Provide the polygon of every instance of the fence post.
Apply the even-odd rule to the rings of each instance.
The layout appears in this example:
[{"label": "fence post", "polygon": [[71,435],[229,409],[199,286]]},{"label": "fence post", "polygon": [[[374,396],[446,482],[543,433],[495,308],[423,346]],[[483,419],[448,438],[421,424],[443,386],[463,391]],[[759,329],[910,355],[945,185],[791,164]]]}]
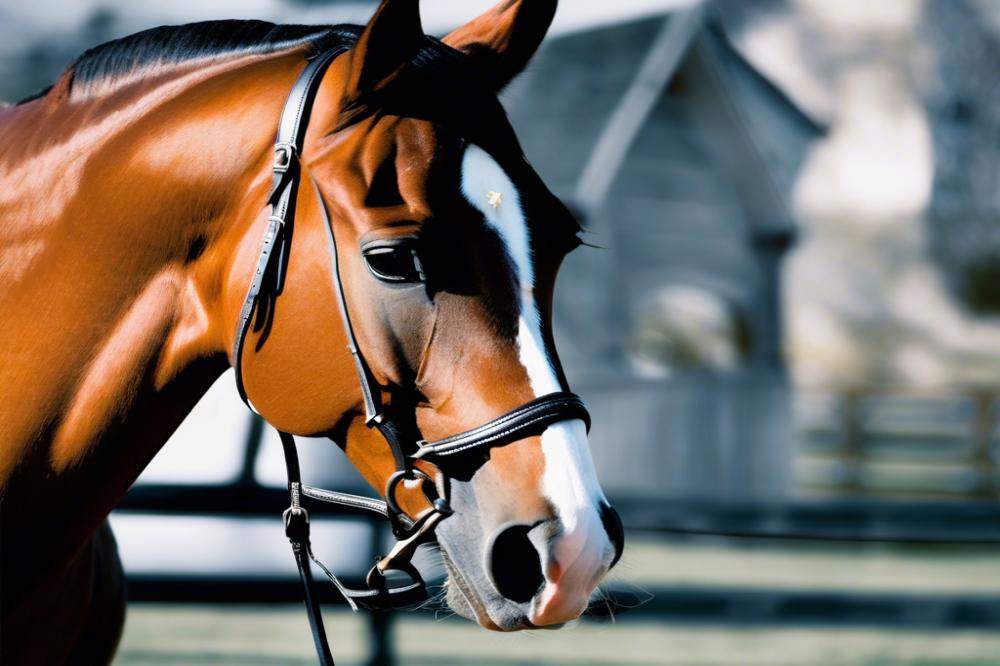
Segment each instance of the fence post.
[{"label": "fence post", "polygon": [[996,414],[994,408],[996,397],[993,393],[986,391],[977,391],[974,395],[976,409],[972,432],[974,448],[971,464],[977,476],[977,484],[974,494],[985,499],[995,499],[1000,497],[1000,479],[997,474],[996,461],[992,454],[993,436],[997,426]]},{"label": "fence post", "polygon": [[856,494],[863,490],[862,475],[862,467],[865,456],[864,429],[862,422],[860,410],[861,392],[851,389],[844,394],[842,403],[843,411],[842,415],[843,443],[842,453],[843,463],[843,475],[842,488],[849,493]]}]

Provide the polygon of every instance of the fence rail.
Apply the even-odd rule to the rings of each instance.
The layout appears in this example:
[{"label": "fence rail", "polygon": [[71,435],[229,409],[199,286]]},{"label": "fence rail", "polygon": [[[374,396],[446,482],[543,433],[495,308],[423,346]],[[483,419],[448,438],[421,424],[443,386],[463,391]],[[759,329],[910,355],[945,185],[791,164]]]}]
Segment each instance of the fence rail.
[{"label": "fence rail", "polygon": [[711,535],[738,538],[797,540],[804,541],[875,542],[909,544],[941,544],[1000,545],[1000,504],[988,502],[916,502],[865,500],[815,500],[784,503],[763,502],[753,503],[736,503],[701,501],[658,500],[646,498],[617,498],[614,503],[628,529],[679,535]]},{"label": "fence rail", "polygon": [[801,395],[795,402],[794,411],[799,433],[796,470],[800,486],[805,492],[849,495],[939,496],[959,499],[1000,500],[1000,391],[972,391],[965,393],[930,395],[903,394],[873,391],[855,391],[837,395]]}]

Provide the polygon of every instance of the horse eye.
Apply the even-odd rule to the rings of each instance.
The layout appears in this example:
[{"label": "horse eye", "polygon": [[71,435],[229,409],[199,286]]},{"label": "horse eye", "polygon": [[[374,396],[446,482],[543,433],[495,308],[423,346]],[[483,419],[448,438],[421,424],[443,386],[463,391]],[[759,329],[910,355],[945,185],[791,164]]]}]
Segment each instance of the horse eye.
[{"label": "horse eye", "polygon": [[415,247],[409,244],[381,246],[363,250],[363,254],[369,269],[375,277],[386,282],[399,283],[411,283],[422,282],[426,279]]}]

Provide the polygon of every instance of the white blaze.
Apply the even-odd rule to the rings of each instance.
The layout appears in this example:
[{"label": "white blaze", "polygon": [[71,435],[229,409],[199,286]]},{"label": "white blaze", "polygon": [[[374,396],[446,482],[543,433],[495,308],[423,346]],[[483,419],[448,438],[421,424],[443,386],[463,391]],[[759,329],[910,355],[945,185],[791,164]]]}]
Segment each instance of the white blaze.
[{"label": "white blaze", "polygon": [[[462,189],[465,196],[499,234],[514,265],[520,289],[520,312],[518,328],[519,360],[526,370],[536,397],[562,390],[541,331],[539,311],[534,298],[534,275],[530,233],[522,208],[518,190],[497,162],[480,147],[472,145],[466,149],[462,169]],[[565,569],[580,558],[584,569],[596,558],[603,559],[602,547],[594,550],[593,546],[608,542],[597,511],[598,503],[605,498],[599,485],[588,446],[585,425],[580,419],[550,425],[540,437],[546,466],[543,473],[543,491],[557,511],[565,529],[556,554]],[[490,202],[490,192],[499,192],[503,201],[494,207]]]}]

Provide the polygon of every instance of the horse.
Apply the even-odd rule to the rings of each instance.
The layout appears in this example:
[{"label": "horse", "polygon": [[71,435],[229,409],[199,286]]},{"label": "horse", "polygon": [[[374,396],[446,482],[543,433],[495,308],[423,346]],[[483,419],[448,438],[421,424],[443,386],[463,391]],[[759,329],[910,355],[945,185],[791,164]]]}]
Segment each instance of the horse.
[{"label": "horse", "polygon": [[[417,0],[384,0],[365,26],[294,26],[252,21],[220,21],[152,29],[85,51],[47,90],[0,111],[0,406],[0,484],[2,657],[5,664],[101,664],[113,659],[124,621],[124,578],[107,515],[212,383],[235,364],[251,406],[282,432],[332,439],[380,494],[397,469],[392,450],[368,420],[338,309],[337,287],[379,399],[407,416],[425,440],[447,438],[568,387],[552,338],[552,303],[558,265],[579,243],[580,225],[530,166],[497,98],[499,92],[524,69],[546,35],[557,0],[506,0],[438,41],[423,34]],[[447,574],[446,602],[460,615],[496,632],[557,626],[577,618],[624,546],[619,522],[612,520],[589,453],[584,418],[559,419],[501,446],[485,447],[447,476],[431,458],[415,461],[416,471],[448,485],[449,511],[435,531]],[[305,184],[293,194],[297,214],[277,296],[259,314],[236,359],[233,339],[270,216],[274,136],[278,115],[296,79],[317,55],[342,46],[319,80],[298,159]],[[411,477],[389,498],[414,522],[435,499]],[[337,264],[340,285],[330,281],[331,261]]]}]

